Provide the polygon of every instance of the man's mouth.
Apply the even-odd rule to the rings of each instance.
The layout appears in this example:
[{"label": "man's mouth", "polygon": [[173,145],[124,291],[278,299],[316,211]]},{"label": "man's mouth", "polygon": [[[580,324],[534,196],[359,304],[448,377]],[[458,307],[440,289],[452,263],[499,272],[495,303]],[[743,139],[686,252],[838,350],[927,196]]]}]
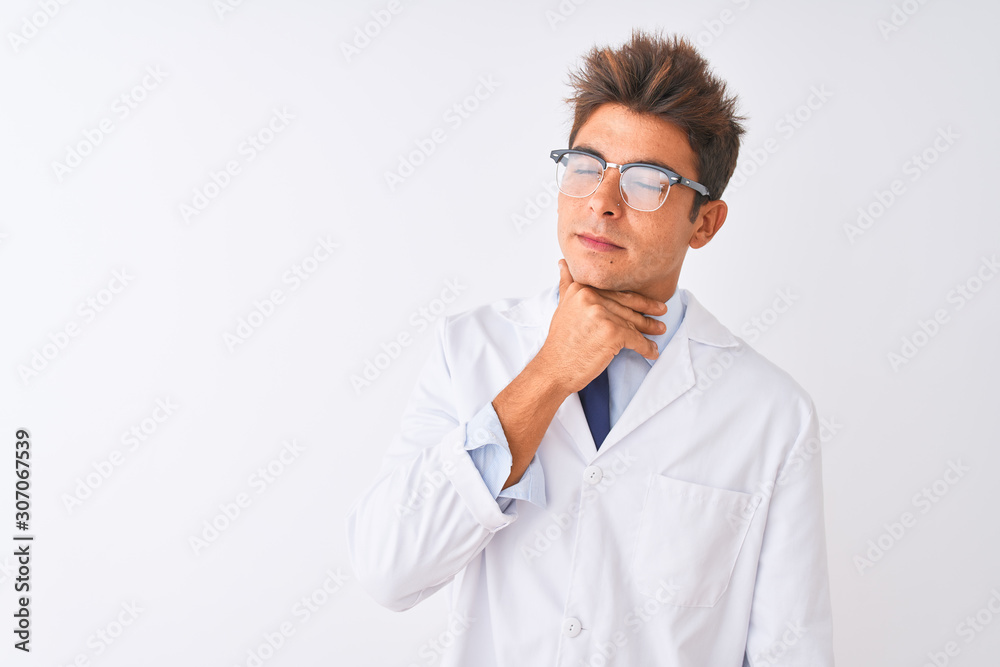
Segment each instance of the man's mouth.
[{"label": "man's mouth", "polygon": [[612,242],[611,240],[601,236],[592,234],[577,234],[582,244],[589,249],[601,251],[610,251],[623,249],[623,247]]}]

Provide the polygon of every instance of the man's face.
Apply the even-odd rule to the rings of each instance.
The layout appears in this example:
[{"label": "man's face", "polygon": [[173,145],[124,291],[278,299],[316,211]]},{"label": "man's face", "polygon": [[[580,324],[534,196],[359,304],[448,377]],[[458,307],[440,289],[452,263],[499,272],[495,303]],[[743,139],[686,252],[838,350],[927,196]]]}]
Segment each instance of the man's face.
[{"label": "man's face", "polygon": [[[620,172],[609,166],[598,189],[589,197],[577,198],[560,193],[558,197],[558,242],[574,280],[600,289],[633,291],[664,302],[675,292],[687,247],[699,248],[707,243],[724,222],[727,206],[720,199],[703,204],[693,224],[688,217],[696,192],[680,184],[671,186],[667,199],[658,210],[646,212],[633,209],[623,201],[619,187]],[[618,104],[604,104],[596,110],[580,129],[571,148],[588,151],[614,163],[645,162],[665,166],[696,183],[701,175],[695,170],[696,160],[685,133],[675,125],[650,114],[636,114]],[[605,240],[611,245],[596,243],[599,239]]]}]

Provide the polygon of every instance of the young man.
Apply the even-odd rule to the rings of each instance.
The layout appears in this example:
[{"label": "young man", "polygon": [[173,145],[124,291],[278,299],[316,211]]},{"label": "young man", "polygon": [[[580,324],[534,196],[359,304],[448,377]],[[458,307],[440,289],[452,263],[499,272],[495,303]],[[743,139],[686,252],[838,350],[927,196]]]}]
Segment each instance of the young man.
[{"label": "young man", "polygon": [[351,508],[346,526],[350,555],[360,583],[380,604],[405,611],[450,583],[450,645],[442,665],[510,666],[539,665],[710,665],[714,667],[833,664],[817,413],[811,397],[793,379],[723,327],[678,281],[686,249],[705,246],[722,227],[728,210],[720,196],[735,169],[742,130],[733,99],[687,40],[636,33],[618,50],[594,48],[573,78],[575,118],[567,150],[556,150],[560,283],[526,299],[507,299],[444,319],[437,328],[437,341],[374,484]]}]

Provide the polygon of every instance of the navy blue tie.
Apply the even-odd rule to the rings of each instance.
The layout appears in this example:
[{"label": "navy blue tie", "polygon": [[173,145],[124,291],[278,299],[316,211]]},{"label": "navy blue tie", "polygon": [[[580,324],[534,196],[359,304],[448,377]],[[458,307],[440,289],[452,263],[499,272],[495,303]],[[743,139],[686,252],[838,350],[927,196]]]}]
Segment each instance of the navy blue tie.
[{"label": "navy blue tie", "polygon": [[606,368],[584,388],[578,392],[596,447],[599,449],[610,430],[610,394],[608,368]]}]

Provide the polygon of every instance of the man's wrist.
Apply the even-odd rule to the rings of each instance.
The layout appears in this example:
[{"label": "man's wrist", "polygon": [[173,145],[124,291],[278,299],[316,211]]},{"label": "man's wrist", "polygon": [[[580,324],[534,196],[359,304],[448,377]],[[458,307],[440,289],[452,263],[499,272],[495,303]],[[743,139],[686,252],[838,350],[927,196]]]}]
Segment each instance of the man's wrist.
[{"label": "man's wrist", "polygon": [[554,369],[544,355],[544,346],[529,362],[522,372],[524,386],[533,393],[537,402],[543,404],[553,404],[557,407],[563,403],[573,392],[569,390],[563,380],[563,374]]}]

